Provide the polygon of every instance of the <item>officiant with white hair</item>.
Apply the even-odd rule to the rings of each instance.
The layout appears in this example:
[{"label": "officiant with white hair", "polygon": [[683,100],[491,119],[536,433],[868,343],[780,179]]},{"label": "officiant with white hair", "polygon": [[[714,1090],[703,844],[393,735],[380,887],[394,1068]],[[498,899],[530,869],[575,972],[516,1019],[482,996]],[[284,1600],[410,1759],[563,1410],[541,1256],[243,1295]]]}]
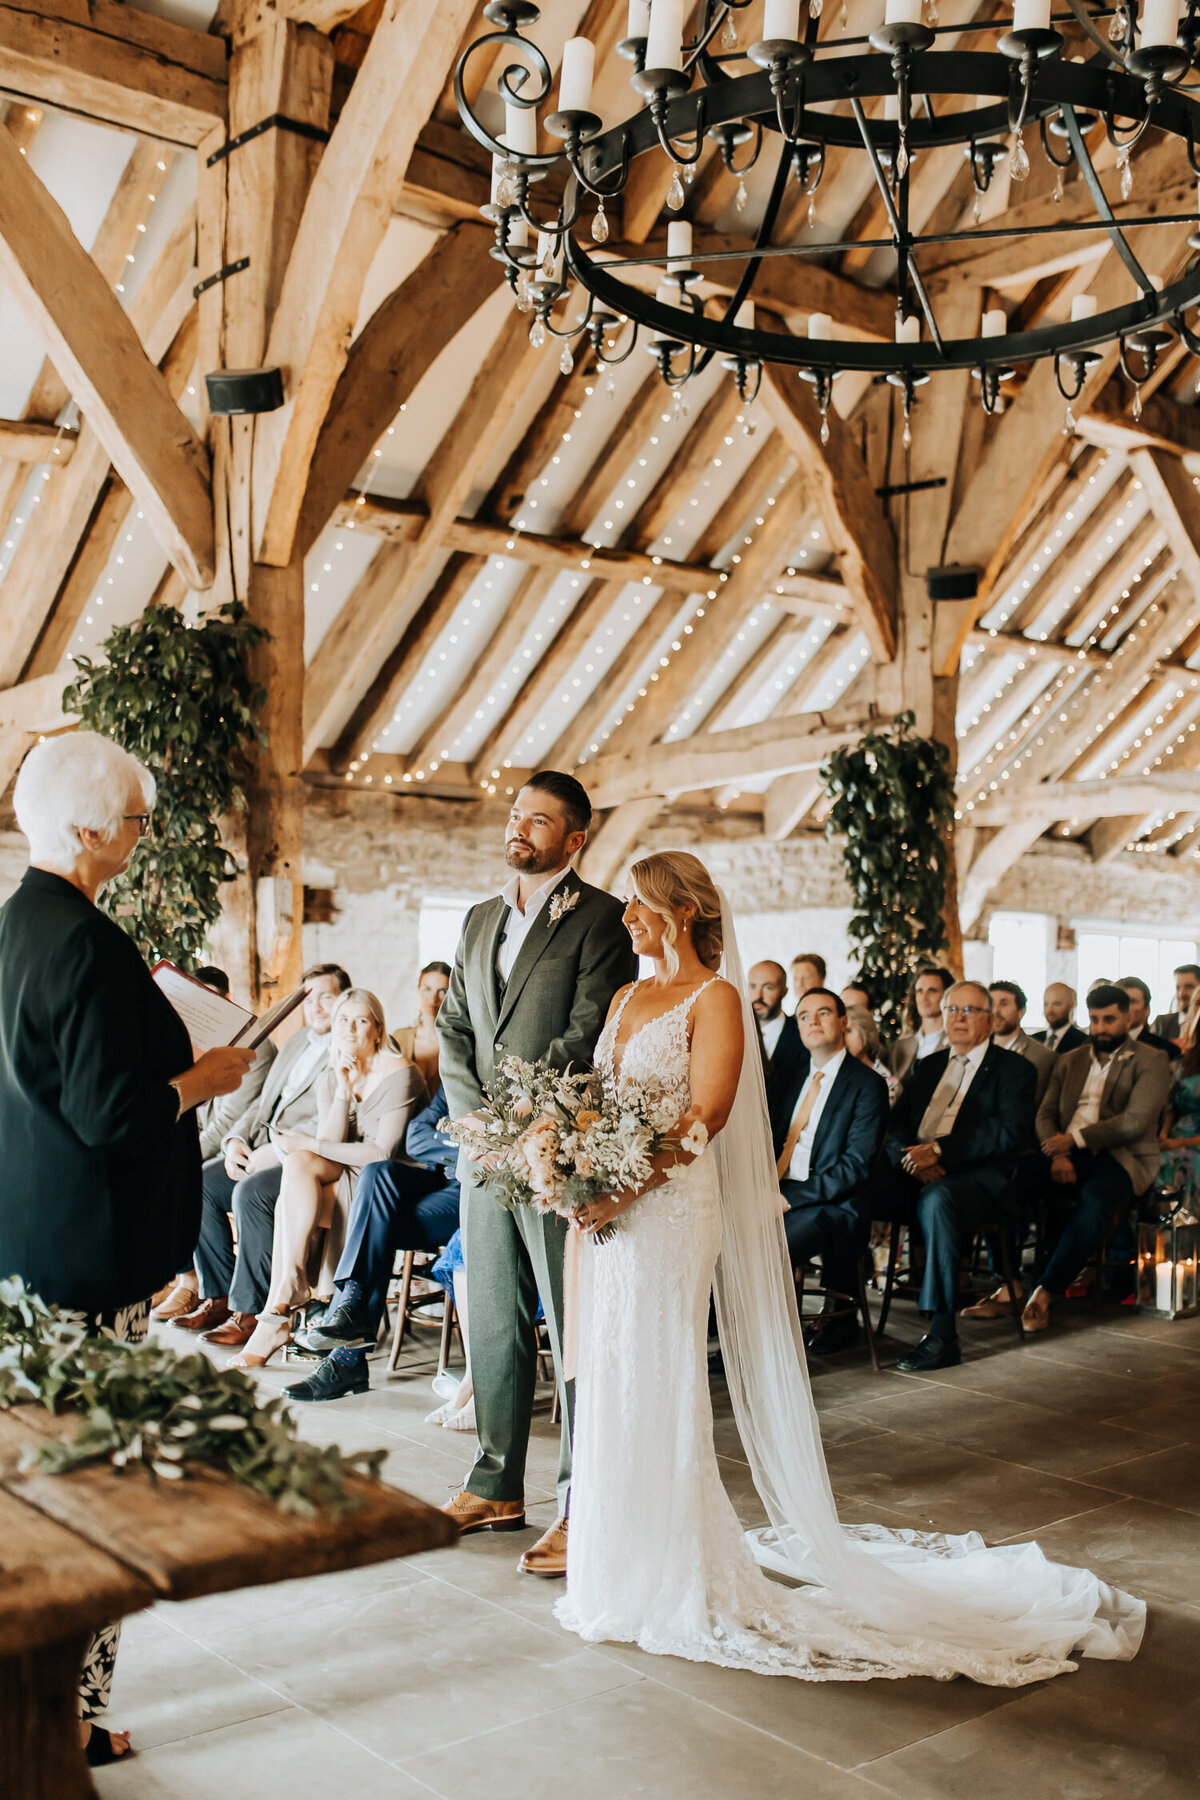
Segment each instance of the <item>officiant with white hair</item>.
[{"label": "officiant with white hair", "polygon": [[[83,731],[42,741],[29,754],[15,783],[14,804],[18,825],[30,844],[30,867],[0,913],[0,1136],[4,1169],[0,1189],[0,1277],[18,1276],[46,1301],[60,1306],[87,1329],[138,1342],[145,1335],[149,1296],[193,1256],[200,1213],[200,1160],[195,1108],[238,1087],[254,1057],[248,1049],[219,1047],[195,1060],[186,1029],[158,988],[131,938],[95,905],[101,887],[128,868],[149,826],[155,801],[155,780],[138,759],[100,734]],[[107,1708],[117,1632],[112,1626],[94,1639],[83,1668],[80,1709],[89,1762],[111,1761],[126,1745],[96,1723]]]}]

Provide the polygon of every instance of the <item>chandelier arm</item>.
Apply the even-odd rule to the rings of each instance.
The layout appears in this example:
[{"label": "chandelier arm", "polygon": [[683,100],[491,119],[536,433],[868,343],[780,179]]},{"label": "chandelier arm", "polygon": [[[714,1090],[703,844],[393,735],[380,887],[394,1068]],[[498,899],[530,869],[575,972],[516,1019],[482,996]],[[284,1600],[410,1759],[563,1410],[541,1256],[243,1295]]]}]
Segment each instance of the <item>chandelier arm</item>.
[{"label": "chandelier arm", "polygon": [[[571,339],[579,336],[586,331],[595,309],[595,296],[589,292],[586,312],[574,325],[563,329],[556,328],[550,319],[550,307],[543,314],[543,322],[550,335],[560,339]],[[567,292],[564,286],[560,293]]]},{"label": "chandelier arm", "polygon": [[1090,192],[1099,219],[1109,234],[1113,247],[1143,293],[1154,293],[1153,285],[1135,256],[1121,227],[1116,220],[1089,153],[1073,106],[1064,103],[1060,110],[1072,152]]},{"label": "chandelier arm", "polygon": [[755,167],[761,153],[764,139],[764,134],[761,122],[754,120],[753,127],[755,138],[755,147],[745,163],[740,167],[734,166],[732,149],[726,161],[726,169],[730,175],[740,177],[749,172]]},{"label": "chandelier arm", "polygon": [[[1061,353],[1057,353],[1054,358],[1054,371],[1056,384],[1061,395],[1069,404],[1079,397],[1087,377],[1087,365]],[[1062,380],[1062,366],[1065,360],[1075,376],[1075,386],[1069,390]]]},{"label": "chandelier arm", "polygon": [[1039,131],[1043,152],[1048,162],[1057,170],[1066,170],[1071,164],[1074,159],[1069,143],[1064,158],[1060,161],[1055,154],[1051,145],[1048,127],[1048,115],[1043,114],[1039,121]]},{"label": "chandelier arm", "polygon": [[[492,155],[508,160],[512,154],[507,146],[488,132],[473,110],[466,97],[464,74],[470,59],[484,47],[508,44],[518,48],[534,62],[539,80],[539,91],[532,97],[525,97],[521,92],[530,79],[530,71],[519,64],[510,65],[500,76],[498,85],[505,96],[524,109],[534,108],[547,98],[553,86],[553,74],[549,63],[538,47],[515,30],[504,30],[486,34],[470,44],[460,57],[454,74],[454,95],[460,118],[476,141]],[[559,161],[559,152],[529,155],[522,154],[519,159],[520,166],[526,169],[549,170]]]},{"label": "chandelier arm", "polygon": [[1191,354],[1200,357],[1200,337],[1188,327],[1181,310],[1175,314],[1173,323],[1181,339]]},{"label": "chandelier arm", "polygon": [[[579,151],[572,152],[568,145],[567,153],[570,169],[578,184],[597,199],[615,199],[621,194],[628,180],[631,157],[631,140],[627,130],[623,133],[621,160],[614,173],[611,186],[605,187],[589,178],[583,171]],[[579,215],[577,204],[575,216]]]},{"label": "chandelier arm", "polygon": [[1124,71],[1124,61],[1112,42],[1104,38],[1096,29],[1084,0],[1067,0],[1072,12],[1081,28],[1094,45],[1102,54],[1107,62],[1114,65]]},{"label": "chandelier arm", "polygon": [[634,320],[630,341],[625,350],[618,355],[598,348],[595,352],[598,358],[602,360],[606,368],[620,366],[629,360],[638,341],[639,329],[639,322]]},{"label": "chandelier arm", "polygon": [[565,195],[554,218],[540,221],[530,209],[528,198],[528,183],[518,180],[516,210],[529,228],[542,235],[551,235],[560,240],[577,222],[579,210],[578,199],[572,200],[568,216],[568,203]]}]

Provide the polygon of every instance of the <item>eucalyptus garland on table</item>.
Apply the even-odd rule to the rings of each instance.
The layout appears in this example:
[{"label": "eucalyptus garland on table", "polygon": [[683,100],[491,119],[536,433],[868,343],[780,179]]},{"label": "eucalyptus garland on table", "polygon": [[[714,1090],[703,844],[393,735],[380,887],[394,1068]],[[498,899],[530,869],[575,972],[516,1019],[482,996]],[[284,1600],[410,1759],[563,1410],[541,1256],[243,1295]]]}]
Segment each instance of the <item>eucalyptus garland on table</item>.
[{"label": "eucalyptus garland on table", "polygon": [[102,646],[102,663],[83,655],[73,659],[80,675],[63,696],[64,711],[78,713],[82,727],[102,733],[138,757],[155,775],[159,796],[148,834],[128,871],[106,886],[100,903],[133,938],[151,963],[164,956],[189,969],[203,959],[207,936],[221,909],[219,888],[236,874],[235,864],[221,841],[219,818],[245,804],[242,784],[251,750],[267,741],[257,721],[265,697],[250,672],[250,654],[268,636],[236,601],[218,608],[193,628],[176,608],[150,605],[136,623],[114,629]]},{"label": "eucalyptus garland on table", "polygon": [[860,977],[872,996],[882,1028],[895,1034],[903,1030],[903,1004],[915,966],[940,960],[948,949],[944,923],[948,867],[947,838],[953,826],[956,793],[946,745],[915,733],[913,712],[904,712],[888,726],[835,753],[820,771],[832,804],[826,826],[827,837],[842,840],[842,858],[857,910],[850,922],[849,935],[857,947]]},{"label": "eucalyptus garland on table", "polygon": [[180,1480],[196,1464],[219,1470],[289,1513],[313,1518],[320,1509],[337,1520],[359,1503],[346,1489],[347,1473],[379,1476],[386,1450],[343,1453],[335,1446],[317,1447],[298,1438],[295,1420],[280,1398],[262,1403],[251,1380],[237,1370],[219,1369],[200,1353],[181,1356],[152,1342],[135,1345],[90,1335],[26,1289],[18,1277],[0,1281],[0,1409],[24,1402],[41,1403],[49,1412],[78,1414],[80,1426],[72,1439],[27,1444],[21,1465],[59,1474],[102,1461],[121,1469],[141,1464],[154,1480]]}]

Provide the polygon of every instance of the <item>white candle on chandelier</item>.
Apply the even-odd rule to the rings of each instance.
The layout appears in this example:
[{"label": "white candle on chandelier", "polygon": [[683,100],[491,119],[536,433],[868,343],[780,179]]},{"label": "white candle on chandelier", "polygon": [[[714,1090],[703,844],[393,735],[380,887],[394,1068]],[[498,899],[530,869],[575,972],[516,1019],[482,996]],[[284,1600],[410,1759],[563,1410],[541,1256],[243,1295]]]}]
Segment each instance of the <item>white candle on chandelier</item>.
[{"label": "white candle on chandelier", "polygon": [[526,248],[528,244],[529,230],[527,222],[522,218],[518,216],[510,221],[507,239],[508,248]]},{"label": "white candle on chandelier", "polygon": [[899,122],[899,97],[895,94],[889,94],[884,97],[884,106],[883,117],[886,122]]},{"label": "white candle on chandelier", "polygon": [[1073,297],[1071,305],[1071,322],[1080,322],[1094,317],[1098,309],[1098,302],[1096,297],[1090,294],[1083,294]]},{"label": "white candle on chandelier", "polygon": [[745,299],[739,307],[732,322],[735,326],[745,330],[753,330],[755,323],[755,306],[753,301]]},{"label": "white candle on chandelier", "polygon": [[650,0],[629,0],[627,34],[628,38],[646,38],[649,30],[650,14]]},{"label": "white candle on chandelier", "polygon": [[1051,16],[1051,0],[1014,0],[1014,32],[1050,30]]},{"label": "white candle on chandelier", "polygon": [[1180,13],[1179,0],[1144,0],[1141,18],[1140,48],[1144,49],[1153,46],[1175,46],[1178,33]]},{"label": "white candle on chandelier", "polygon": [[827,341],[832,340],[832,319],[830,314],[817,312],[809,315],[807,335],[810,340]]},{"label": "white candle on chandelier", "polygon": [[595,53],[593,42],[585,37],[574,37],[564,44],[560,81],[559,111],[591,111]]},{"label": "white candle on chandelier", "polygon": [[919,343],[921,333],[921,321],[919,316],[897,317],[895,329],[895,342],[900,343]]},{"label": "white candle on chandelier", "polygon": [[678,290],[675,285],[668,283],[663,283],[658,286],[655,295],[656,300],[660,305],[673,306],[678,305],[679,299]]},{"label": "white candle on chandelier", "polygon": [[505,129],[503,141],[517,155],[536,155],[538,140],[536,109],[519,107],[511,101],[505,100]]},{"label": "white candle on chandelier", "polygon": [[649,18],[645,67],[649,70],[663,69],[682,70],[683,61],[682,50],[683,27],[687,0],[653,0]]},{"label": "white candle on chandelier", "polygon": [[983,314],[982,323],[982,336],[987,337],[1001,337],[1005,335],[1007,328],[1007,318],[1003,309],[987,309]]},{"label": "white candle on chandelier", "polygon": [[765,0],[763,27],[763,39],[768,40],[798,41],[800,37],[800,0]]},{"label": "white candle on chandelier", "polygon": [[668,269],[674,272],[690,268],[693,245],[693,229],[690,222],[683,220],[669,222],[667,234]]},{"label": "white candle on chandelier", "polygon": [[885,17],[885,25],[904,24],[920,25],[923,21],[923,0],[886,0]]}]

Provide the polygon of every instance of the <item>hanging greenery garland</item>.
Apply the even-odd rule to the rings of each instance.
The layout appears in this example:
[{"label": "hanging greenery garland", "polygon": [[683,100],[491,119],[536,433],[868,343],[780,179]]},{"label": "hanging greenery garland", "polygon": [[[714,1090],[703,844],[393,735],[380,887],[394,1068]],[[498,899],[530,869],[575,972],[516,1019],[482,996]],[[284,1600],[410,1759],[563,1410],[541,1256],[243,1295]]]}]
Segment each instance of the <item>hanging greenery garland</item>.
[{"label": "hanging greenery garland", "polygon": [[107,735],[140,759],[155,776],[159,792],[149,831],[127,872],[104,888],[100,904],[120,923],[151,962],[166,957],[188,969],[203,961],[206,938],[221,909],[220,889],[237,871],[220,835],[220,817],[245,805],[242,785],[250,749],[267,741],[256,720],[265,698],[250,674],[250,653],[268,634],[251,622],[241,603],[229,603],[192,628],[175,607],[150,606],[136,623],[116,628],[102,644],[103,662],[84,656],[73,658],[80,675],[63,696],[64,710],[78,713],[82,727]]},{"label": "hanging greenery garland", "polygon": [[955,786],[945,745],[914,733],[915,715],[906,711],[887,726],[836,752],[820,771],[832,804],[826,826],[827,837],[841,840],[843,864],[856,906],[848,934],[858,949],[859,970],[884,1031],[903,1031],[903,1004],[914,968],[923,961],[941,961],[948,947],[944,924],[948,864],[947,839],[954,820]]}]

